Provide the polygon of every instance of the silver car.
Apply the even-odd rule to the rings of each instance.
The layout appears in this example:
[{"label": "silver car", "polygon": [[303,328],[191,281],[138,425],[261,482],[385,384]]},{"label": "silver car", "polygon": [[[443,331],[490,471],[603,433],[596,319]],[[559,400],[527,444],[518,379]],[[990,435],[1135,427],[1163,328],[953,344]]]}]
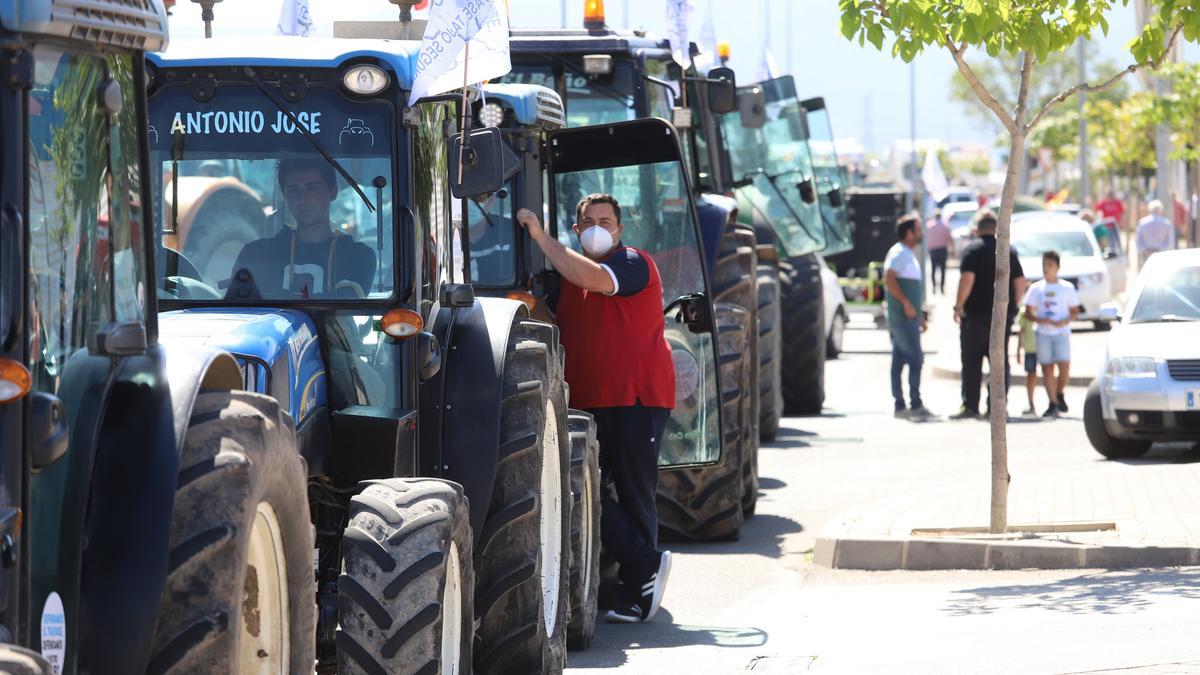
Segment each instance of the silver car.
[{"label": "silver car", "polygon": [[[1093,447],[1107,458],[1128,458],[1143,455],[1154,441],[1200,440],[1200,249],[1159,252],[1150,258],[1139,276],[1119,323],[1108,338],[1103,368],[1088,390],[1084,411],[1085,430]],[[1116,320],[1115,306],[1105,306],[1101,311]]]}]

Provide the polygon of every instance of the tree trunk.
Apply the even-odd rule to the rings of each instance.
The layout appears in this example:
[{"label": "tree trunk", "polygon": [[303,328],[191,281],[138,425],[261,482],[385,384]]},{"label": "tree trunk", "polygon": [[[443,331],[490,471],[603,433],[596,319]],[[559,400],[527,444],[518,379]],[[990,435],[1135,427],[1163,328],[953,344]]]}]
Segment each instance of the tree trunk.
[{"label": "tree trunk", "polygon": [[1007,529],[1007,499],[1010,477],[1007,464],[1007,428],[1006,343],[1008,336],[1008,307],[1010,295],[1010,224],[1022,166],[1025,162],[1025,137],[1023,133],[1012,134],[1007,172],[1001,196],[996,236],[996,270],[989,340],[989,383],[992,466],[990,533],[1004,533]]}]

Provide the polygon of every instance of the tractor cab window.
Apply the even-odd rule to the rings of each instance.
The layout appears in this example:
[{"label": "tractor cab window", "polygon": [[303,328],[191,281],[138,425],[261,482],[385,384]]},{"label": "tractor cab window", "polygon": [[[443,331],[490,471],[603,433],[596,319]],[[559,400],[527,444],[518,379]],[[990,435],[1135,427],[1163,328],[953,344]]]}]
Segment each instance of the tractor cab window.
[{"label": "tractor cab window", "polygon": [[838,159],[828,112],[821,100],[805,101],[808,128],[810,133],[810,146],[822,213],[827,226],[829,245],[827,252],[832,253],[853,249],[851,225],[843,194],[838,195],[841,199],[831,198],[834,191],[840,193],[845,190],[846,184]]},{"label": "tractor cab window", "polygon": [[386,299],[393,295],[395,274],[392,232],[393,161],[391,156],[393,108],[385,101],[349,100],[333,89],[313,84],[299,103],[285,104],[287,115],[255,86],[238,84],[218,86],[210,101],[196,102],[187,86],[166,86],[151,99],[149,135],[156,205],[162,223],[159,292],[163,298],[221,301],[236,282],[242,288],[249,279],[265,301],[311,298]]},{"label": "tractor cab window", "polygon": [[[514,206],[512,194],[513,188],[511,179],[502,190],[454,202],[455,211],[459,210],[460,204],[465,205],[465,222],[469,240],[470,274],[472,282],[481,287],[510,287],[515,283],[516,267]],[[464,216],[456,213],[455,220],[463,220]]]},{"label": "tractor cab window", "polygon": [[557,67],[561,69],[562,86],[558,87],[558,78],[554,68],[548,65],[532,64],[514,64],[512,72],[500,79],[504,82],[538,84],[557,90],[563,98],[567,116],[567,126],[571,127],[600,124],[632,120],[637,118],[634,94],[638,75],[631,63],[619,60],[614,60],[612,73],[589,75],[583,72],[581,64],[564,61]]},{"label": "tractor cab window", "polygon": [[[74,54],[46,46],[33,49],[34,82],[25,99],[28,112],[29,277],[33,324],[30,349],[37,388],[56,392],[64,368],[73,355],[84,349],[90,334],[112,322],[136,322],[144,319],[141,183],[132,60],[129,56]],[[105,102],[100,92],[111,94],[120,107]]]}]

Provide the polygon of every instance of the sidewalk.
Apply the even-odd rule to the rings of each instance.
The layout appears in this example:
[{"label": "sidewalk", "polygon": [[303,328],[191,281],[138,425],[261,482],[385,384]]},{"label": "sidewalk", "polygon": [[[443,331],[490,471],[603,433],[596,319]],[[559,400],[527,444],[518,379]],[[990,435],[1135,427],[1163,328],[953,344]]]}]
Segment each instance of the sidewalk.
[{"label": "sidewalk", "polygon": [[830,521],[817,540],[813,558],[818,565],[852,569],[1015,569],[1112,568],[1200,564],[1200,497],[1194,489],[1200,482],[1200,464],[1139,463],[1135,471],[1123,463],[1103,462],[1085,470],[1011,484],[1008,505],[1010,527],[1033,524],[1067,526],[1078,523],[1081,531],[1031,534],[992,535],[936,532],[950,528],[987,525],[989,518],[989,496],[986,486],[930,492],[865,505]]}]

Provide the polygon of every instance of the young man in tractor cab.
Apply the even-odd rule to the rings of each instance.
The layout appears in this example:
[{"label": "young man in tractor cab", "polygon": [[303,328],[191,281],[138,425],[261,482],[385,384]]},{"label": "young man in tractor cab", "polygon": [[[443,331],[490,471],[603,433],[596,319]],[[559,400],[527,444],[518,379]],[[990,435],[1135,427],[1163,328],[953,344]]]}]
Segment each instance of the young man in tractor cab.
[{"label": "young man in tractor cab", "polygon": [[658,480],[658,456],[668,417],[675,404],[675,371],[670,347],[665,339],[662,308],[663,286],[657,267],[648,253],[621,244],[620,204],[608,193],[583,196],[576,207],[574,228],[586,255],[573,251],[545,232],[538,217],[528,209],[519,210],[516,218],[562,277],[555,310],[566,355],[566,379],[571,388],[571,405],[589,412],[595,417],[605,491],[602,498],[601,537],[604,546],[618,562],[620,583],[617,605],[605,617],[610,622],[635,623],[652,619],[660,606],[670,568],[670,553],[657,548],[658,525],[655,498]]},{"label": "young man in tractor cab", "polygon": [[337,294],[359,298],[367,296],[376,271],[376,256],[369,246],[351,239],[341,242],[343,235],[335,231],[330,217],[330,208],[338,193],[334,168],[321,158],[280,160],[276,176],[287,208],[295,222],[295,229],[281,224],[277,234],[248,243],[239,254],[233,268],[235,274],[244,269],[251,273],[260,292],[278,295],[282,291],[289,291],[303,297]]}]

